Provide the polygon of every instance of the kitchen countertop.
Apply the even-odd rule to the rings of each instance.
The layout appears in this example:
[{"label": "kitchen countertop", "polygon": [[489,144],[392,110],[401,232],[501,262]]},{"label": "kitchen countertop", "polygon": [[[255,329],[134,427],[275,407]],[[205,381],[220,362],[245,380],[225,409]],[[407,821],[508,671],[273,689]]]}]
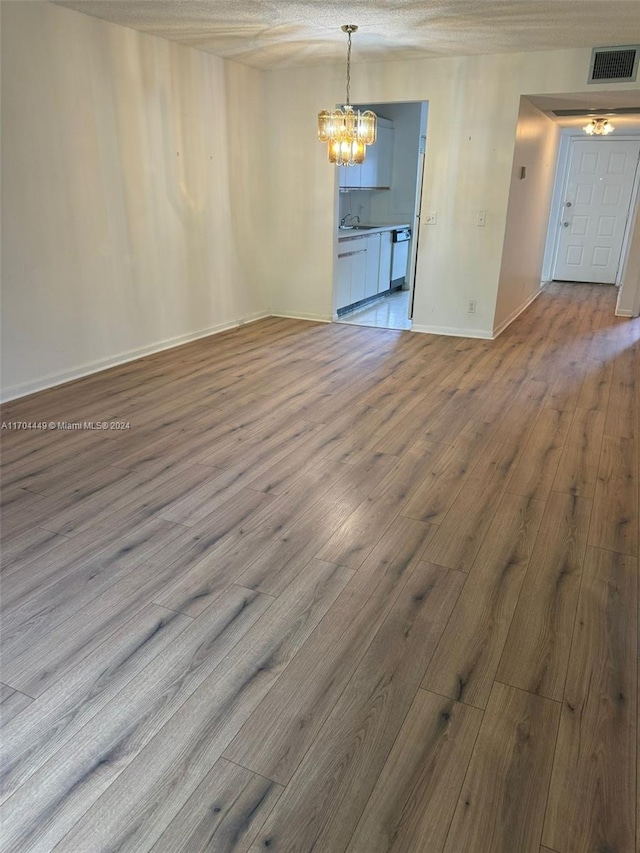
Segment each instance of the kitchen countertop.
[{"label": "kitchen countertop", "polygon": [[356,238],[378,233],[405,228],[412,227],[406,223],[401,224],[381,225],[358,225],[351,228],[339,228],[339,241]]}]

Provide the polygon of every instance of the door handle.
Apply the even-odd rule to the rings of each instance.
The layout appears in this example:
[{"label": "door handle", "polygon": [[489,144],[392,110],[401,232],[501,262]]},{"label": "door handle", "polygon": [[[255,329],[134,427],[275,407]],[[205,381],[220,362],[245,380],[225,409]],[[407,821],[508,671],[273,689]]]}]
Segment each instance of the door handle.
[{"label": "door handle", "polygon": [[566,221],[564,222],[563,223],[563,227],[567,228],[567,226],[568,228],[570,223]]}]

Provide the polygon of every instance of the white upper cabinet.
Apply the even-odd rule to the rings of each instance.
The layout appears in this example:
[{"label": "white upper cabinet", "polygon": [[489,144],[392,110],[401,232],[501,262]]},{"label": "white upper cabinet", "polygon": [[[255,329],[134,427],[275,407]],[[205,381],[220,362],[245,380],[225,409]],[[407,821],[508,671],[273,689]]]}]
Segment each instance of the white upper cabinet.
[{"label": "white upper cabinet", "polygon": [[392,122],[379,117],[377,129],[377,140],[375,144],[367,147],[365,162],[359,166],[345,166],[339,167],[339,188],[360,189],[385,189],[391,187],[391,181],[393,162],[394,129]]}]

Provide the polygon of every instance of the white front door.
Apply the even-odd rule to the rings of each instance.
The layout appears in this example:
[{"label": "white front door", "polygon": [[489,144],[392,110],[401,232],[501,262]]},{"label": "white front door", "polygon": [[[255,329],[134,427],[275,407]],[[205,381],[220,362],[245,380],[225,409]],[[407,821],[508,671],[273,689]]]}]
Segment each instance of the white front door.
[{"label": "white front door", "polygon": [[640,141],[578,139],[572,142],[562,217],[561,231],[553,278],[557,280],[614,284],[616,280],[632,195],[634,180],[640,154]]}]

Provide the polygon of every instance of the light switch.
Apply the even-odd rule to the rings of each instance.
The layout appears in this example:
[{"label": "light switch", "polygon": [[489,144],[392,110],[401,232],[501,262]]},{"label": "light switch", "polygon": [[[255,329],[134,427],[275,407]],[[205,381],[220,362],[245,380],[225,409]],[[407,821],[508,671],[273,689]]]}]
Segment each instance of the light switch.
[{"label": "light switch", "polygon": [[481,227],[485,226],[486,220],[486,212],[484,211],[480,211],[477,215],[476,226]]}]

